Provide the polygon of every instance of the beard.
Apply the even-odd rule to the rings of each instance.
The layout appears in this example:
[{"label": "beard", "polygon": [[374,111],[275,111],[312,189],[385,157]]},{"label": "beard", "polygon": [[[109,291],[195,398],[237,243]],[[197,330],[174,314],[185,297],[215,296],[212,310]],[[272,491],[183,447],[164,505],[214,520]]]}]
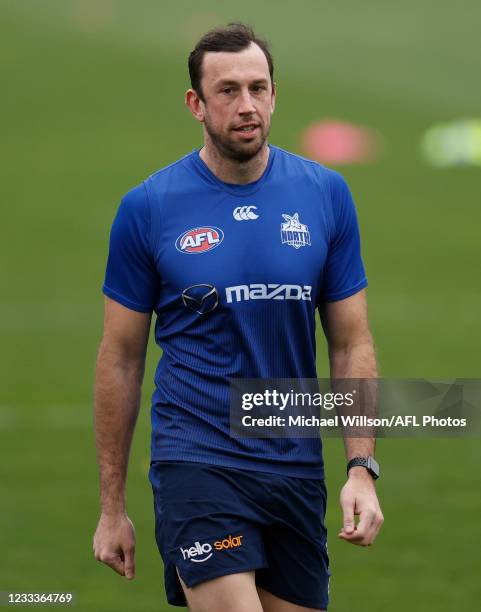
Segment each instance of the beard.
[{"label": "beard", "polygon": [[260,124],[260,136],[251,142],[236,142],[219,132],[215,130],[207,116],[205,116],[204,123],[205,128],[213,144],[218,151],[221,157],[225,157],[234,161],[241,162],[246,162],[257,156],[264,146],[269,135],[270,125],[266,129]]}]

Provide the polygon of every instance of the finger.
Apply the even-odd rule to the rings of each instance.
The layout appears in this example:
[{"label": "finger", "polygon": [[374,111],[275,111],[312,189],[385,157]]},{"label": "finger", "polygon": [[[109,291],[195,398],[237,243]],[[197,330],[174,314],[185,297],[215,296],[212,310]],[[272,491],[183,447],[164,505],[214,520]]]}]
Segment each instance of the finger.
[{"label": "finger", "polygon": [[354,544],[365,546],[370,543],[370,532],[366,529],[366,525],[359,527],[360,523],[351,534],[341,531],[338,535],[339,537]]},{"label": "finger", "polygon": [[354,504],[354,498],[350,499],[345,499],[341,501],[341,504],[343,512],[343,530],[346,534],[350,534],[354,531],[355,527],[354,512],[355,505]]},{"label": "finger", "polygon": [[367,540],[366,538],[360,538],[355,532],[352,534],[346,534],[342,532],[341,531],[338,535],[339,538],[344,540],[354,545],[361,546],[369,546],[370,544]]},{"label": "finger", "polygon": [[124,553],[124,563],[125,575],[127,579],[132,580],[135,575],[135,547],[131,547],[126,549]]},{"label": "finger", "polygon": [[382,516],[376,512],[364,511],[360,515],[360,520],[355,530],[352,534],[345,534],[342,530],[338,535],[340,538],[357,545],[366,546],[370,546],[373,542],[379,530],[382,523]]},{"label": "finger", "polygon": [[366,532],[366,534],[364,538],[364,543],[366,546],[370,546],[373,542],[376,536],[377,530],[377,525],[376,514],[374,514],[370,524]]},{"label": "finger", "polygon": [[374,517],[374,513],[366,510],[360,512],[359,522],[356,529],[355,535],[358,540],[367,540],[370,534],[371,528],[373,521]]},{"label": "finger", "polygon": [[99,560],[106,565],[110,567],[120,575],[124,575],[124,563],[119,555],[111,556],[113,555],[101,555]]},{"label": "finger", "polygon": [[384,521],[384,519],[381,513],[376,513],[374,517],[373,523],[371,527],[370,543],[373,543],[377,536],[379,532]]}]

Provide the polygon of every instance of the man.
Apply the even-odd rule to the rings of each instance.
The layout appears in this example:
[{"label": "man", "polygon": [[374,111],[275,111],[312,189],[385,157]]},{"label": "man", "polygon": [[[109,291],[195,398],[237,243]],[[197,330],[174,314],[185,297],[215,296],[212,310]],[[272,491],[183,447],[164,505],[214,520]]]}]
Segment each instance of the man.
[{"label": "man", "polygon": [[[206,33],[188,58],[192,87],[185,96],[190,113],[203,125],[204,146],[151,176],[124,196],[112,228],[104,292],[106,296],[104,333],[98,356],[96,383],[96,429],[102,512],[94,539],[95,557],[129,579],[134,577],[134,530],[125,510],[125,484],[129,450],[138,411],[151,313],[156,311],[156,341],[164,351],[156,372],[152,409],[152,460],[150,473],[156,516],[156,538],[164,563],[167,598],[173,605],[187,605],[192,612],[289,612],[327,609],[329,572],[324,519],[326,497],[320,439],[236,439],[229,435],[229,380],[233,378],[315,378],[315,310],[318,306],[328,343],[331,374],[334,378],[376,378],[374,348],[367,322],[365,288],[367,284],[361,259],[357,218],[349,191],[340,174],[267,143],[276,97],[272,58],[266,44],[240,23]],[[340,497],[345,520],[339,536],[349,542],[364,546],[372,544],[383,521],[374,486],[375,467],[361,465],[374,453],[374,439],[345,439],[347,459],[356,459]]]}]

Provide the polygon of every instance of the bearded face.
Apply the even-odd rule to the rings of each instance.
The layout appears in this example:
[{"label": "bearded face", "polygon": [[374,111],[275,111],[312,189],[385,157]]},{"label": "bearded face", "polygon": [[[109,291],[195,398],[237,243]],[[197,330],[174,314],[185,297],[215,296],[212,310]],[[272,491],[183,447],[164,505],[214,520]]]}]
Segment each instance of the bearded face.
[{"label": "bearded face", "polygon": [[204,100],[200,104],[202,111],[202,118],[207,134],[221,156],[241,162],[246,161],[257,155],[264,145],[269,135],[272,114],[275,102],[275,94],[270,77],[267,61],[263,51],[253,42],[249,47],[239,52],[208,52],[204,57],[202,67],[202,91]]}]

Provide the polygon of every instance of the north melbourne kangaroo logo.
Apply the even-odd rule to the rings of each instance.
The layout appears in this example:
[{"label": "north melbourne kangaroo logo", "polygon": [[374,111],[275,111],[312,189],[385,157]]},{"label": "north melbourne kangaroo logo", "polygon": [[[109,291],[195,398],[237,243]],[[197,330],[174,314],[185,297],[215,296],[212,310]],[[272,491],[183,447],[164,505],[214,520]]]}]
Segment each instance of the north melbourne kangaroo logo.
[{"label": "north melbourne kangaroo logo", "polygon": [[310,234],[307,225],[303,224],[299,221],[299,215],[297,212],[292,216],[285,214],[281,214],[285,221],[285,222],[281,224],[281,236],[282,244],[287,244],[297,249],[304,246],[311,246]]},{"label": "north melbourne kangaroo logo", "polygon": [[257,210],[257,207],[252,205],[247,205],[245,206],[240,206],[235,208],[233,212],[233,216],[235,220],[239,221],[248,220],[253,220],[258,219],[259,215],[252,211]]}]

